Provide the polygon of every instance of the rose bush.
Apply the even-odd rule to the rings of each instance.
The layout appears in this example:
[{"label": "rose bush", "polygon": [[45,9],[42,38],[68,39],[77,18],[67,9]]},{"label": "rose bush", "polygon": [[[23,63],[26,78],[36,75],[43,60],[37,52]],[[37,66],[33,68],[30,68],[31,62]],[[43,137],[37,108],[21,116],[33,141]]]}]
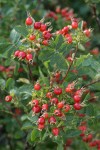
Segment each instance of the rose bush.
[{"label": "rose bush", "polygon": [[[39,19],[35,19],[31,13],[27,12],[27,15],[23,25],[19,25],[15,26],[10,33],[10,41],[2,43],[1,47],[5,46],[6,47],[1,54],[0,76],[1,76],[0,82],[1,98],[0,102],[1,120],[1,124],[0,131],[3,135],[1,139],[2,143],[0,148],[3,149],[3,144],[7,143],[5,147],[7,149],[11,149],[15,147],[18,149],[50,149],[65,150],[70,147],[73,149],[100,149],[100,136],[99,132],[100,122],[99,124],[100,116],[99,112],[100,84],[100,59],[99,47],[94,47],[91,51],[91,42],[94,36],[93,29],[88,27],[87,22],[77,17],[73,10],[68,7],[61,7],[57,6],[53,11],[47,11],[43,18]],[[20,24],[20,20],[16,22]],[[46,5],[44,1],[44,6]]]}]

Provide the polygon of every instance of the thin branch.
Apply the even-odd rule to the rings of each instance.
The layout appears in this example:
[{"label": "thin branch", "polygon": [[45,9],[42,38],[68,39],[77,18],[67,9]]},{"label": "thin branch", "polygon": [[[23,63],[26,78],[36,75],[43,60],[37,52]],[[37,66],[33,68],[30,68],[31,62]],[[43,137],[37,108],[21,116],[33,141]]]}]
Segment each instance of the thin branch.
[{"label": "thin branch", "polygon": [[98,25],[100,31],[100,19],[97,14],[96,9],[96,4],[93,4],[91,5],[93,17],[95,17]]},{"label": "thin branch", "polygon": [[33,83],[33,79],[32,72],[30,66],[30,64],[28,62],[27,64],[29,72],[29,77],[31,82],[32,81]]},{"label": "thin branch", "polygon": [[73,59],[70,64],[67,71],[65,76],[63,78],[60,83],[62,84],[67,76],[72,66],[75,59],[78,48],[78,44],[77,43],[76,48]]},{"label": "thin branch", "polygon": [[90,83],[83,86],[82,88],[84,88],[94,84],[100,82],[100,79],[96,81],[93,81]]}]

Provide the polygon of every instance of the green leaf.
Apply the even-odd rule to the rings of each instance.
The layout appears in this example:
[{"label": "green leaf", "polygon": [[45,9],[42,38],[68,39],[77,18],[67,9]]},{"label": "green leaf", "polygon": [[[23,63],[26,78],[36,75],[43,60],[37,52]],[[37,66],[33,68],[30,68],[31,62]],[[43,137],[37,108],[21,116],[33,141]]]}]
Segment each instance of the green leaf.
[{"label": "green leaf", "polygon": [[67,137],[76,137],[80,135],[81,131],[72,129],[71,129],[67,131],[66,134]]},{"label": "green leaf", "polygon": [[83,108],[85,110],[83,110],[86,115],[90,116],[94,116],[95,115],[95,111],[93,105],[89,104],[87,107]]},{"label": "green leaf", "polygon": [[58,35],[55,40],[55,42],[56,48],[55,46],[56,50],[58,50],[64,41],[63,36],[62,35]]},{"label": "green leaf", "polygon": [[58,68],[56,69],[65,70],[67,69],[67,64],[63,56],[59,53],[54,53],[50,60],[50,64],[52,67],[56,66]]},{"label": "green leaf", "polygon": [[58,143],[57,150],[63,150],[63,144],[60,143],[59,145]]},{"label": "green leaf", "polygon": [[32,133],[31,134],[31,141],[34,142],[39,136],[39,131],[37,129],[33,129]]},{"label": "green leaf", "polygon": [[0,79],[0,87],[1,89],[5,89],[5,84],[6,84],[4,79]]},{"label": "green leaf", "polygon": [[19,62],[18,64],[17,62],[14,70],[14,74],[17,75],[18,75],[18,70],[20,66]]},{"label": "green leaf", "polygon": [[11,78],[9,78],[6,82],[6,87],[9,91],[10,90],[14,87],[15,81]]},{"label": "green leaf", "polygon": [[21,129],[24,130],[28,130],[33,128],[32,122],[31,124],[28,120],[28,122],[25,122],[22,127]]},{"label": "green leaf", "polygon": [[24,26],[18,25],[20,26],[17,26],[14,28],[15,30],[16,31],[22,35],[22,36],[26,37],[28,34],[27,28]]},{"label": "green leaf", "polygon": [[20,38],[20,33],[19,33],[14,29],[13,29],[10,34],[10,38],[12,42],[13,43],[18,42]]}]

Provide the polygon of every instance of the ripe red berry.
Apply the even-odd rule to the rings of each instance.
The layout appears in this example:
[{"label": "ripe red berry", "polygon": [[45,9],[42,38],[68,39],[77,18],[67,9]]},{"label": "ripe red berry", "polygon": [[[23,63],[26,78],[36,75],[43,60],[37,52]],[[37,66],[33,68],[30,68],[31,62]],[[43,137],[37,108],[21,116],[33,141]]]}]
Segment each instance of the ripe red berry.
[{"label": "ripe red berry", "polygon": [[85,29],[87,30],[84,30],[84,34],[88,37],[92,36],[91,35],[91,31],[89,29]]},{"label": "ripe red berry", "polygon": [[56,72],[54,75],[56,79],[59,79],[61,74],[59,73],[61,72]]},{"label": "ripe red berry", "polygon": [[35,113],[39,113],[41,110],[41,108],[38,104],[36,107],[35,105],[32,109],[33,112]]},{"label": "ripe red berry", "polygon": [[69,83],[65,90],[67,93],[72,93],[74,90],[74,85],[75,87],[74,83],[70,83],[70,85]]},{"label": "ripe red berry", "polygon": [[45,24],[41,24],[40,31],[42,32],[46,30],[47,26]]},{"label": "ripe red berry", "polygon": [[69,30],[69,27],[67,26],[63,28],[62,31],[63,34],[67,34]]},{"label": "ripe red berry", "polygon": [[44,31],[43,34],[44,39],[49,40],[52,36],[52,34],[48,31]]},{"label": "ripe red berry", "polygon": [[73,40],[71,35],[68,34],[65,36],[67,40],[68,45],[69,44],[71,44]]},{"label": "ripe red berry", "polygon": [[35,100],[32,100],[32,104],[35,106],[36,106],[40,103],[39,102],[37,99],[33,99]]},{"label": "ripe red berry", "polygon": [[32,41],[36,39],[36,36],[32,34],[32,35],[29,36],[29,40],[31,40]]},{"label": "ripe red berry", "polygon": [[31,17],[29,17],[26,19],[26,23],[25,21],[26,25],[30,26],[31,24],[32,26],[33,21]]},{"label": "ripe red berry", "polygon": [[38,124],[38,130],[40,130],[40,131],[44,129],[45,127],[45,125],[43,124]]},{"label": "ripe red berry", "polygon": [[72,22],[72,27],[73,29],[77,29],[78,27],[78,23],[75,21]]},{"label": "ripe red berry", "polygon": [[67,112],[71,109],[70,105],[68,104],[67,103],[64,107],[64,111]]},{"label": "ripe red berry", "polygon": [[74,109],[77,110],[83,109],[82,108],[82,107],[80,103],[75,103],[74,105]]},{"label": "ripe red berry", "polygon": [[39,83],[37,83],[34,85],[34,89],[37,90],[37,91],[41,89],[41,87]]},{"label": "ripe red berry", "polygon": [[33,59],[33,55],[31,54],[27,54],[26,56],[26,60],[31,61]]},{"label": "ripe red berry", "polygon": [[47,112],[44,112],[43,115],[44,118],[47,119],[48,119],[49,116]]},{"label": "ripe red berry", "polygon": [[54,89],[54,94],[58,95],[62,94],[62,88],[58,87]]},{"label": "ripe red berry", "polygon": [[56,122],[56,118],[53,116],[51,116],[48,120],[49,123],[51,124],[55,124]]},{"label": "ripe red berry", "polygon": [[37,122],[39,123],[37,124],[45,124],[45,120],[44,117],[40,117]]},{"label": "ripe red berry", "polygon": [[26,57],[26,53],[24,51],[20,51],[18,55],[18,58],[23,59]]},{"label": "ripe red berry", "polygon": [[49,44],[48,40],[43,40],[42,43],[43,45],[48,46]]},{"label": "ripe red berry", "polygon": [[17,57],[18,57],[20,50],[16,50],[18,51],[15,51],[14,56]]},{"label": "ripe red berry", "polygon": [[57,105],[58,103],[58,98],[55,97],[50,100],[51,104],[53,104]]},{"label": "ripe red berry", "polygon": [[89,143],[93,138],[93,135],[92,134],[88,134],[87,138],[88,140]]},{"label": "ripe red berry", "polygon": [[36,29],[40,29],[41,27],[41,22],[35,22],[34,25],[35,30]]},{"label": "ripe red berry", "polygon": [[42,110],[47,111],[48,109],[48,104],[43,104],[42,106]]},{"label": "ripe red berry", "polygon": [[52,130],[52,134],[55,136],[58,136],[59,134],[59,128],[55,127],[57,128],[53,128]]},{"label": "ripe red berry", "polygon": [[62,113],[59,109],[55,109],[57,110],[54,110],[54,114],[59,117],[63,116],[62,115]]},{"label": "ripe red berry", "polygon": [[5,101],[8,102],[10,102],[12,100],[12,96],[8,95],[5,97]]},{"label": "ripe red berry", "polygon": [[81,101],[81,97],[78,95],[74,95],[74,101],[75,103],[79,103]]},{"label": "ripe red berry", "polygon": [[63,100],[61,103],[60,101],[57,105],[58,108],[61,109],[63,108],[64,104]]},{"label": "ripe red berry", "polygon": [[47,98],[52,98],[53,94],[52,92],[48,92],[46,95]]}]

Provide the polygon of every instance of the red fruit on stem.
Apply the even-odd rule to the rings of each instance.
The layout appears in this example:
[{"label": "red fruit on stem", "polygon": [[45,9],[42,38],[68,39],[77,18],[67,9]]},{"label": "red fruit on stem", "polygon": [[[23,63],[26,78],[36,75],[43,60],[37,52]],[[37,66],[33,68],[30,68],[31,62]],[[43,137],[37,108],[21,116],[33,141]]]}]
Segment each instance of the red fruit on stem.
[{"label": "red fruit on stem", "polygon": [[39,105],[39,101],[37,99],[33,99],[35,100],[32,100],[32,104],[35,106]]},{"label": "red fruit on stem", "polygon": [[83,109],[82,108],[82,107],[80,103],[75,103],[74,105],[74,109],[77,110]]},{"label": "red fruit on stem", "polygon": [[62,94],[62,88],[61,88],[58,87],[54,89],[54,94],[58,95]]},{"label": "red fruit on stem", "polygon": [[58,98],[55,97],[53,98],[49,101],[53,104],[57,105],[58,103]]},{"label": "red fruit on stem", "polygon": [[19,56],[20,50],[16,50],[18,51],[15,51],[14,56],[17,57]]},{"label": "red fruit on stem", "polygon": [[29,26],[33,24],[33,21],[31,17],[28,17],[25,22],[27,26],[28,25]]},{"label": "red fruit on stem", "polygon": [[74,95],[74,101],[75,103],[79,103],[81,101],[81,97],[78,95]]},{"label": "red fruit on stem", "polygon": [[49,123],[51,124],[55,124],[56,122],[56,118],[53,116],[51,116],[48,120]]},{"label": "red fruit on stem", "polygon": [[54,114],[59,117],[63,116],[62,115],[62,113],[59,109],[55,109],[57,110],[54,110]]},{"label": "red fruit on stem", "polygon": [[42,110],[47,111],[48,109],[48,104],[43,104],[42,106]]},{"label": "red fruit on stem", "polygon": [[41,24],[40,31],[43,32],[46,30],[47,26],[45,24]]},{"label": "red fruit on stem", "polygon": [[40,29],[41,27],[41,22],[35,22],[34,25],[35,30],[36,29]]},{"label": "red fruit on stem", "polygon": [[38,124],[38,130],[40,130],[40,131],[44,129],[45,127],[45,125],[43,124]]},{"label": "red fruit on stem", "polygon": [[72,23],[72,27],[73,29],[77,29],[78,27],[78,23],[74,21]]},{"label": "red fruit on stem", "polygon": [[57,128],[53,128],[52,130],[52,134],[55,136],[58,136],[59,134],[59,128],[55,127]]},{"label": "red fruit on stem", "polygon": [[33,55],[31,54],[27,54],[26,56],[26,60],[31,61],[33,59]]},{"label": "red fruit on stem", "polygon": [[61,109],[64,107],[64,102],[62,101],[61,103],[60,101],[57,105],[58,108]]},{"label": "red fruit on stem", "polygon": [[43,34],[44,39],[49,40],[52,36],[52,34],[48,31],[44,31]]},{"label": "red fruit on stem", "polygon": [[36,107],[35,105],[32,109],[32,110],[34,113],[38,113],[41,112],[41,108],[38,104]]},{"label": "red fruit on stem", "polygon": [[43,45],[48,46],[49,44],[48,40],[43,40],[42,43]]},{"label": "red fruit on stem", "polygon": [[46,97],[50,99],[51,97],[52,99],[53,93],[52,92],[48,92],[46,95]]},{"label": "red fruit on stem", "polygon": [[37,122],[39,123],[37,124],[45,124],[45,120],[44,117],[40,117]]},{"label": "red fruit on stem", "polygon": [[84,30],[84,34],[88,37],[92,36],[91,35],[91,31],[89,29],[85,29],[87,30]]},{"label": "red fruit on stem", "polygon": [[32,41],[36,39],[36,36],[32,34],[32,35],[29,36],[29,39]]},{"label": "red fruit on stem", "polygon": [[37,83],[34,85],[34,89],[38,91],[42,88],[41,87],[39,83]]},{"label": "red fruit on stem", "polygon": [[64,111],[67,112],[71,109],[70,105],[68,104],[67,103],[64,107]]},{"label": "red fruit on stem", "polygon": [[8,102],[10,102],[12,100],[12,96],[8,95],[5,97],[5,101]]},{"label": "red fruit on stem", "polygon": [[26,53],[24,51],[20,51],[18,55],[18,58],[23,59],[26,57]]},{"label": "red fruit on stem", "polygon": [[44,112],[43,115],[44,118],[47,119],[48,119],[49,116],[47,112]]}]

